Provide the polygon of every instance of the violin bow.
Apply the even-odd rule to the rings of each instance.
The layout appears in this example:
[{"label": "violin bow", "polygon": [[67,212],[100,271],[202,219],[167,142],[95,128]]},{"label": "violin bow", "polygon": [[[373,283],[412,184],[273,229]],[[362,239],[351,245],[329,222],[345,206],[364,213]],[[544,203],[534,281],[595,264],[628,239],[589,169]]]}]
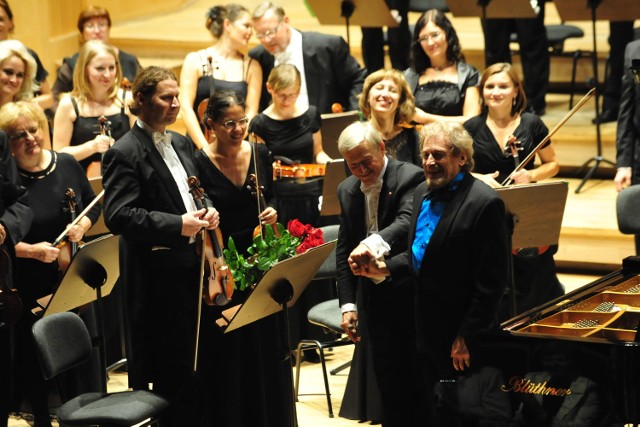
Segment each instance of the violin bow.
[{"label": "violin bow", "polygon": [[261,238],[264,239],[262,224],[260,218],[261,209],[260,196],[260,189],[259,172],[258,165],[259,167],[257,148],[257,141],[254,141],[251,146],[252,146],[253,156],[254,169],[255,173],[255,184],[256,188],[255,188],[257,200],[257,212]]},{"label": "violin bow", "polygon": [[74,226],[98,203],[100,199],[104,196],[105,190],[102,190],[87,206],[71,223],[69,227],[62,232],[56,239],[51,246],[58,246],[63,240],[67,235],[70,229]]},{"label": "violin bow", "polygon": [[567,121],[595,94],[595,88],[593,88],[575,105],[573,109],[568,112],[563,118],[533,150],[527,155],[507,178],[502,182],[502,186],[506,186],[511,184],[516,173],[525,167],[530,161],[534,159],[536,154]]}]

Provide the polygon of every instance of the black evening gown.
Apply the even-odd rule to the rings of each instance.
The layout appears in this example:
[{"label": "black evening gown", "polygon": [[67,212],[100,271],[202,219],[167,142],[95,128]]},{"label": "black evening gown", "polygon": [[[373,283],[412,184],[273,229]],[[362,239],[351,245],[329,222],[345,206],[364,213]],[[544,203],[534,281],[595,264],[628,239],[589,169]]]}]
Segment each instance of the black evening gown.
[{"label": "black evening gown", "polygon": [[[220,315],[220,308],[204,306],[201,342],[208,359],[200,361],[201,383],[204,398],[205,426],[226,427],[265,427],[290,425],[291,370],[282,338],[282,323],[280,314],[272,315],[224,335],[214,322]],[[258,223],[256,198],[247,187],[248,178],[242,187],[236,187],[211,161],[203,151],[198,151],[194,157],[202,187],[220,214],[220,227],[225,245],[230,235],[242,254],[251,243],[253,230]],[[261,184],[265,187],[267,203],[273,202],[271,187],[271,165],[267,147],[257,143]],[[247,298],[247,291],[236,291],[233,296],[231,306],[241,303]],[[253,158],[247,174],[254,173]]]}]

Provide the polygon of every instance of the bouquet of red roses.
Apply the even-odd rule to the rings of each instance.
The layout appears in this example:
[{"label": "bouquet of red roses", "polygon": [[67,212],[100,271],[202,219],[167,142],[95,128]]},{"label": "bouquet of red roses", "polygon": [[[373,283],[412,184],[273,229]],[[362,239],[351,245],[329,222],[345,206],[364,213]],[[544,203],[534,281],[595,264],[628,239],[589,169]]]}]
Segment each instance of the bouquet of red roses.
[{"label": "bouquet of red roses", "polygon": [[322,230],[301,223],[298,219],[290,220],[286,229],[280,224],[276,225],[277,233],[270,227],[266,227],[264,234],[255,236],[252,244],[247,250],[247,254],[243,255],[238,252],[232,238],[229,238],[227,246],[224,250],[224,256],[233,276],[236,289],[243,290],[257,283],[268,270],[276,263],[302,253],[311,248],[324,243]]}]

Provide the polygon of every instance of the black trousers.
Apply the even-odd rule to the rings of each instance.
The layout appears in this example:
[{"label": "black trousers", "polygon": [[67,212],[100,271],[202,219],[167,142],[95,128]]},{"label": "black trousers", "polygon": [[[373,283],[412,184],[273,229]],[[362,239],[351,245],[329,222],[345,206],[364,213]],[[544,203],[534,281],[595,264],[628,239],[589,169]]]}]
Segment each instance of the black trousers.
[{"label": "black trousers", "polygon": [[547,38],[544,23],[544,3],[540,2],[540,12],[536,18],[526,19],[487,19],[483,21],[483,29],[485,40],[485,63],[486,67],[499,62],[512,62],[511,53],[509,43],[511,33],[517,33],[524,78],[524,88],[528,101],[528,106],[532,107],[535,112],[539,114],[543,113],[546,107],[545,97],[548,90],[550,70],[550,63]]},{"label": "black trousers", "polygon": [[605,76],[605,83],[602,110],[603,114],[610,115],[611,118],[616,118],[618,111],[620,101],[621,85],[622,77],[624,73],[624,53],[627,44],[632,41],[634,36],[633,21],[624,21],[620,22],[609,22],[610,32],[608,41],[610,46],[608,62],[609,62],[609,71],[607,76]]},{"label": "black trousers", "polygon": [[[395,28],[389,28],[387,31],[390,57],[393,68],[401,70],[405,70],[409,65],[409,56],[411,40],[411,35],[408,24],[408,14],[409,0],[397,0],[395,5],[402,19],[399,26]],[[384,36],[382,28],[374,28],[362,27],[362,50],[364,65],[368,74],[384,68]]]}]

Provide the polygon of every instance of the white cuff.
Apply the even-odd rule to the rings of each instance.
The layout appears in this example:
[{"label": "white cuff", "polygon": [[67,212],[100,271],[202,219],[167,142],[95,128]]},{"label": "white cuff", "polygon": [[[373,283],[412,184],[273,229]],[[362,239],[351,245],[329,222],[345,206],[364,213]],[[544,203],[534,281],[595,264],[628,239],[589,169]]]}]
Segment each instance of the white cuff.
[{"label": "white cuff", "polygon": [[356,304],[350,303],[346,303],[341,306],[341,311],[342,313],[349,312],[357,312],[357,308]]},{"label": "white cuff", "polygon": [[384,256],[389,254],[390,250],[390,246],[383,239],[379,234],[372,234],[364,239],[361,243],[368,247],[373,254],[377,260],[382,260]]}]

